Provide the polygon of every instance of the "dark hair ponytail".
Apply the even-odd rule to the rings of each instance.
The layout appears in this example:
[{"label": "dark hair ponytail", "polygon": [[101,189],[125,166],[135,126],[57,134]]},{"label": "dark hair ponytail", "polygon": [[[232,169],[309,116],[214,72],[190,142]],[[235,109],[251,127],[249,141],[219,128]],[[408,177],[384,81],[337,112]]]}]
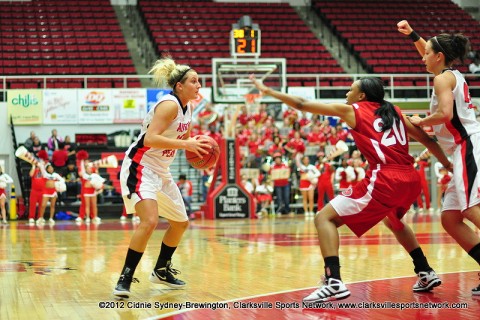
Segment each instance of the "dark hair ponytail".
[{"label": "dark hair ponytail", "polygon": [[443,33],[430,39],[432,46],[432,48],[436,53],[441,52],[445,55],[445,64],[449,65],[453,62],[458,59],[463,64],[466,57],[470,50],[470,43],[469,38],[460,33],[454,34],[449,34]]},{"label": "dark hair ponytail", "polygon": [[382,131],[392,128],[395,121],[400,121],[399,116],[394,107],[390,102],[384,100],[384,88],[382,80],[378,78],[371,77],[359,78],[359,87],[361,92],[365,93],[367,101],[380,103],[380,107],[375,110],[375,115],[380,116],[383,122]]}]

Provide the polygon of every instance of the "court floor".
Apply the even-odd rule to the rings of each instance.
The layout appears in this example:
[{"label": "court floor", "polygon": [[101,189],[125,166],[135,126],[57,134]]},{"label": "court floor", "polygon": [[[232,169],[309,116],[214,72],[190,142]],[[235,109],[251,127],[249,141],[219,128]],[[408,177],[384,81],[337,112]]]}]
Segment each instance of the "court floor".
[{"label": "court floor", "polygon": [[174,256],[173,267],[182,271],[179,277],[188,283],[187,289],[175,290],[149,282],[148,277],[156,261],[166,223],[162,221],[154,234],[135,274],[141,283],[132,283],[132,297],[128,300],[115,300],[111,294],[122,267],[131,234],[136,226],[131,221],[105,220],[99,225],[77,224],[71,221],[59,221],[53,226],[31,226],[25,221],[12,222],[7,226],[0,226],[0,319],[162,319],[447,319],[458,318],[477,319],[480,312],[480,297],[471,297],[470,290],[479,284],[479,267],[444,231],[436,214],[417,216],[410,215],[405,218],[414,230],[431,265],[442,278],[443,284],[431,293],[414,294],[411,289],[416,280],[411,259],[385,227],[378,225],[360,239],[344,227],[340,228],[341,238],[340,256],[342,276],[352,293],[350,298],[332,303],[309,306],[302,305],[302,298],[313,291],[323,273],[323,260],[319,249],[313,220],[302,216],[268,217],[256,220],[196,220],[192,222]]}]

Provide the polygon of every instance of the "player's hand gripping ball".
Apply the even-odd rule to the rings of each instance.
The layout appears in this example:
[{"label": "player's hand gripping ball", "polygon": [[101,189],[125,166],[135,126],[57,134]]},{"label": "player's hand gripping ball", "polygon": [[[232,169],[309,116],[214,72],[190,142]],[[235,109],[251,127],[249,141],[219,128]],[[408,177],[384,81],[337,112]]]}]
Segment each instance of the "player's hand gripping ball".
[{"label": "player's hand gripping ball", "polygon": [[198,135],[193,138],[198,139],[200,138],[207,139],[211,147],[208,154],[203,154],[203,158],[199,157],[198,155],[193,152],[186,150],[185,151],[186,158],[193,168],[200,169],[208,169],[214,166],[217,162],[219,158],[220,154],[220,150],[219,146],[215,140],[209,136],[203,135]]}]

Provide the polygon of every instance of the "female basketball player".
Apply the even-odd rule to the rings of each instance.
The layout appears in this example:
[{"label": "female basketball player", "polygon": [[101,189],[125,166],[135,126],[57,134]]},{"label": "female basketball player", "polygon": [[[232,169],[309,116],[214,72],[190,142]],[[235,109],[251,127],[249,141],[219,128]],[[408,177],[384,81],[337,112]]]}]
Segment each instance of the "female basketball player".
[{"label": "female basketball player", "polygon": [[190,101],[196,99],[201,86],[197,73],[187,65],[178,65],[170,58],[165,58],[157,61],[151,70],[157,83],[162,84],[168,84],[172,89],[171,93],[162,97],[160,101],[149,111],[142,125],[142,130],[136,141],[129,147],[122,165],[120,181],[126,210],[129,214],[136,212],[140,218],[140,223],[131,239],[124,266],[121,275],[113,292],[115,296],[122,298],[128,298],[130,294],[130,286],[132,281],[137,281],[133,276],[136,268],[146,248],[147,243],[157,225],[159,214],[167,219],[170,225],[164,235],[159,256],[149,280],[154,283],[164,284],[174,288],[181,288],[185,286],[185,282],[174,277],[180,272],[172,268],[171,259],[188,225],[188,219],[181,194],[169,170],[169,166],[174,160],[177,149],[184,149],[195,153],[200,157],[208,152],[209,144],[207,139],[190,139],[190,129],[192,117],[192,108]]},{"label": "female basketball player", "polygon": [[275,91],[258,82],[252,74],[252,80],[261,93],[278,99],[296,109],[322,115],[339,117],[350,127],[357,146],[370,165],[365,178],[353,188],[349,188],[337,196],[316,215],[315,224],[325,265],[325,280],[323,285],[304,299],[305,302],[319,302],[346,298],[351,294],[341,280],[340,273],[338,227],[345,224],[359,237],[372,227],[382,220],[413,259],[415,270],[419,278],[413,287],[413,291],[427,291],[440,284],[440,280],[429,265],[411,229],[399,220],[405,214],[420,192],[419,177],[413,166],[413,158],[409,155],[407,131],[409,135],[429,148],[446,167],[450,167],[449,162],[439,146],[423,131],[404,120],[399,108],[384,100],[384,88],[381,80],[377,78],[363,78],[354,82],[346,96],[346,104],[336,103],[328,104],[312,101]]},{"label": "female basketball player", "polygon": [[[443,227],[476,262],[480,264],[480,238],[473,229],[464,223],[464,218],[470,220],[476,227],[480,229],[480,178],[478,170],[480,166],[480,123],[476,120],[475,109],[471,102],[468,85],[459,71],[452,68],[456,61],[463,61],[469,50],[469,39],[461,34],[440,34],[426,41],[413,30],[407,21],[403,20],[397,24],[399,32],[409,36],[414,42],[416,48],[426,66],[426,70],[434,75],[434,87],[430,104],[431,115],[425,118],[415,117],[409,118],[413,124],[419,126],[432,126],[439,143],[447,154],[453,154],[453,178],[445,193],[441,217]],[[473,295],[480,295],[480,285],[471,290]]]}]

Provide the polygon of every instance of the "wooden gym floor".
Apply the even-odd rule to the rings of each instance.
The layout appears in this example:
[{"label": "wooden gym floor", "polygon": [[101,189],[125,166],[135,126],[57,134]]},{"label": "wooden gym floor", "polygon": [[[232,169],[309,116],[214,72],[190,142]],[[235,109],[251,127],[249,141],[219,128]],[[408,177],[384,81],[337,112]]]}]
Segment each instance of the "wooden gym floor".
[{"label": "wooden gym floor", "polygon": [[342,276],[353,295],[343,301],[307,308],[301,305],[302,298],[312,291],[323,273],[323,261],[319,250],[312,218],[300,216],[290,216],[252,220],[193,220],[173,258],[173,266],[183,272],[178,276],[189,284],[185,290],[175,290],[148,282],[148,277],[155,263],[166,224],[162,221],[154,234],[135,274],[141,283],[132,283],[132,297],[128,300],[115,300],[111,294],[122,267],[130,237],[136,226],[129,221],[121,223],[119,219],[102,221],[100,225],[77,224],[71,221],[59,221],[53,226],[31,226],[25,221],[15,221],[0,227],[0,319],[123,319],[345,319],[476,319],[480,313],[480,297],[471,297],[470,290],[479,284],[478,272],[480,268],[443,230],[436,215],[418,215],[405,218],[413,228],[431,265],[442,278],[443,284],[431,293],[414,294],[411,289],[416,280],[410,258],[384,226],[379,225],[358,240],[345,226],[340,229]]}]

